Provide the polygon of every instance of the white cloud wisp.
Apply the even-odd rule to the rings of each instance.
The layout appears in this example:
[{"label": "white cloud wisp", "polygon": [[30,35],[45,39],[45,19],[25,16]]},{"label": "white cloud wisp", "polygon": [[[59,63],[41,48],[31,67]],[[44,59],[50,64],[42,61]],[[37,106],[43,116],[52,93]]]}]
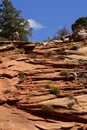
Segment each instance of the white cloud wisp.
[{"label": "white cloud wisp", "polygon": [[32,19],[28,19],[31,29],[32,28],[35,30],[39,30],[45,28],[45,26],[36,21]]}]

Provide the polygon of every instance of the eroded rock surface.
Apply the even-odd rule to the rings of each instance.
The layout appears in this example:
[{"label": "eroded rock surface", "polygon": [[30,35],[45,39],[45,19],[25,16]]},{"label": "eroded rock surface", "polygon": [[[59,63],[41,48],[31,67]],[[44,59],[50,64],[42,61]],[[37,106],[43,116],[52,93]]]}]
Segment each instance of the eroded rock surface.
[{"label": "eroded rock surface", "polygon": [[[35,48],[27,50],[27,55],[22,45],[21,49],[18,44],[23,44],[21,43],[12,42],[8,49],[7,45],[1,44],[0,49],[1,49],[0,54],[0,130],[15,130],[19,129],[24,130],[65,130],[65,129],[70,130],[87,130],[87,57],[87,41],[83,42],[59,43],[56,41],[57,45],[53,40],[53,44],[49,44],[45,46],[41,45],[37,45]],[[76,46],[78,45],[81,47],[77,50],[72,50],[71,48]],[[72,75],[75,71],[77,74],[77,79]]]}]

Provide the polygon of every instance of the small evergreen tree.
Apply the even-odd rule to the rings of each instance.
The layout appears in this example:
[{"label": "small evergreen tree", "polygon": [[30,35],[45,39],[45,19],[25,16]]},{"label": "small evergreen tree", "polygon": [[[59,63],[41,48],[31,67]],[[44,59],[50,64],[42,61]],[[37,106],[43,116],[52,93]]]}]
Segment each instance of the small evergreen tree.
[{"label": "small evergreen tree", "polygon": [[0,5],[0,38],[1,36],[4,40],[5,39],[9,40],[9,36],[10,37],[12,33],[17,32],[19,33],[21,41],[22,40],[26,40],[26,41],[28,40],[27,36],[32,34],[32,31],[29,25],[29,22],[20,16],[21,11],[20,11],[13,7],[12,2],[9,0],[2,0],[2,3]]}]

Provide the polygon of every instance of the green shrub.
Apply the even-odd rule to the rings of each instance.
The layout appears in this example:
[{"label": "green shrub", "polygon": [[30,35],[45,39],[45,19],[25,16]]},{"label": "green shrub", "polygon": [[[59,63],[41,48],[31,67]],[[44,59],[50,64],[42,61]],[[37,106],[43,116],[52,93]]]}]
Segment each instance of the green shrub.
[{"label": "green shrub", "polygon": [[70,50],[77,50],[81,47],[78,45],[72,45],[74,46],[70,47]]},{"label": "green shrub", "polygon": [[60,73],[61,76],[68,76],[70,74],[69,70],[61,70]]},{"label": "green shrub", "polygon": [[37,58],[37,55],[35,53],[31,53],[30,55],[29,53],[30,58],[35,59]]},{"label": "green shrub", "polygon": [[5,89],[7,90],[2,91],[2,93],[7,94],[11,92],[11,90],[9,89]]},{"label": "green shrub", "polygon": [[56,95],[57,96],[60,92],[59,88],[54,86],[55,87],[51,87],[50,89],[50,93]]},{"label": "green shrub", "polygon": [[19,75],[22,76],[24,75],[24,71],[19,71]]},{"label": "green shrub", "polygon": [[65,51],[65,48],[63,47],[61,48],[59,48],[55,51],[57,52],[61,52]]},{"label": "green shrub", "polygon": [[19,85],[15,87],[19,90],[22,90],[22,86],[20,85]]},{"label": "green shrub", "polygon": [[43,56],[48,57],[53,55],[53,52],[52,51],[48,51],[43,54],[45,55]]},{"label": "green shrub", "polygon": [[19,83],[23,83],[24,81],[24,71],[19,71]]},{"label": "green shrub", "polygon": [[43,105],[41,108],[42,111],[53,111],[54,109],[52,106],[48,105]]},{"label": "green shrub", "polygon": [[3,37],[0,37],[0,41],[8,41],[8,39]]}]

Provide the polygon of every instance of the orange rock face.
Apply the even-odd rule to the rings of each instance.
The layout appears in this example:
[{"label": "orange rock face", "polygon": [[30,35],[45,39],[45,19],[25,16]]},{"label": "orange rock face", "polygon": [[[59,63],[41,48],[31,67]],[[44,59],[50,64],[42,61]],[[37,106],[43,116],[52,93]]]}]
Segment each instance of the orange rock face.
[{"label": "orange rock face", "polygon": [[[87,128],[87,72],[87,45],[86,41],[84,42],[72,43],[74,42],[68,43],[58,43],[53,42],[52,44],[47,44],[46,46],[42,45],[31,45],[34,43],[16,42],[16,41],[12,43],[10,42],[0,44],[0,105],[1,103],[0,110],[0,130],[19,130],[17,129],[24,130],[63,130],[67,129],[68,130],[79,130],[77,129],[86,130]],[[77,50],[71,50],[70,47],[79,45],[81,47]],[[74,72],[78,75],[76,79],[73,74]],[[81,53],[81,49],[86,51],[83,53]],[[21,45],[21,47],[18,46]],[[26,50],[24,50],[27,49],[27,53]]]}]

